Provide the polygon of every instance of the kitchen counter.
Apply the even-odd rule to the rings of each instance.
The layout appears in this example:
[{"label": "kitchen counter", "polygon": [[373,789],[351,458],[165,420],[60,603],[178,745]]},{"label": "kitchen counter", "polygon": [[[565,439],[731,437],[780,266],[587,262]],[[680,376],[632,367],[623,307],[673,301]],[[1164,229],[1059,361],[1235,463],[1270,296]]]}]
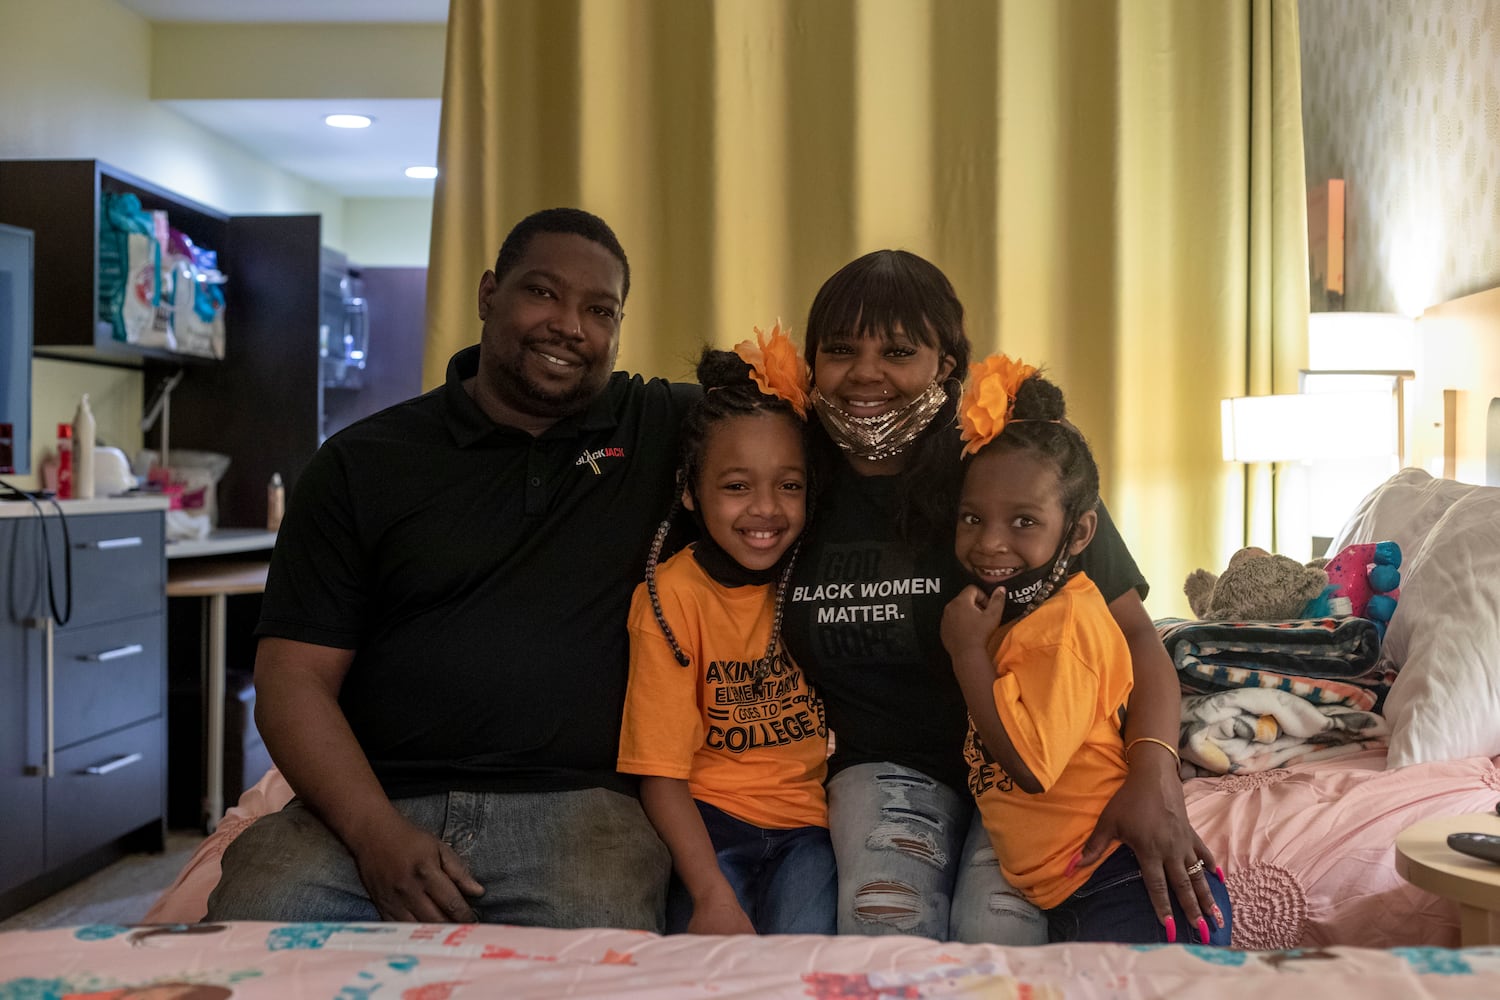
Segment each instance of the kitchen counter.
[{"label": "kitchen counter", "polygon": [[[151,510],[167,510],[170,502],[165,496],[140,496],[136,497],[116,497],[85,500],[36,500],[37,504],[45,514],[56,515],[59,505],[64,516],[73,515],[123,513]],[[21,518],[37,516],[37,507],[24,500],[0,500],[0,518]]]}]

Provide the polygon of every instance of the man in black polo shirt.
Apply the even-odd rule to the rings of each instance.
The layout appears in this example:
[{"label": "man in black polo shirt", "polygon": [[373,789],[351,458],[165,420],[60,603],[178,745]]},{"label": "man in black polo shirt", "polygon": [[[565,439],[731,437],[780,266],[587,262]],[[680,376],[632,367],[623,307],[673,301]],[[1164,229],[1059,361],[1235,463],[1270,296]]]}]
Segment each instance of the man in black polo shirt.
[{"label": "man in black polo shirt", "polygon": [[609,226],[581,210],[554,209],[528,217],[512,230],[478,288],[482,342],[453,356],[444,386],[358,422],[323,445],[298,482],[273,556],[259,629],[257,721],[272,756],[299,796],[282,811],[255,822],[227,851],[209,919],[491,921],[563,927],[604,926],[659,929],[670,860],[625,779],[614,771],[628,663],[626,617],[654,527],[670,503],[680,418],[698,388],[612,372],[630,273],[625,255]]}]

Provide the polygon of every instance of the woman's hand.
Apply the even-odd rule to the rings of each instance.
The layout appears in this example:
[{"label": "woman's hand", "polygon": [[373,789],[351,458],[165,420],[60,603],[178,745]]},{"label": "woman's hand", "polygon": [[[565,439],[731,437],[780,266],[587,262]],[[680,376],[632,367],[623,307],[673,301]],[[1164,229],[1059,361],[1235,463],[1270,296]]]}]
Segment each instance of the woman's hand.
[{"label": "woman's hand", "polygon": [[[1217,870],[1214,857],[1189,824],[1181,786],[1175,767],[1145,763],[1149,744],[1137,744],[1126,781],[1108,802],[1083,850],[1080,863],[1086,865],[1101,859],[1113,843],[1120,840],[1135,853],[1153,906],[1165,926],[1169,927],[1169,941],[1178,935],[1172,918],[1171,897],[1176,896],[1189,925],[1181,930],[1184,941],[1190,927],[1201,943],[1207,940],[1207,922],[1223,927],[1223,920],[1203,873]],[[1162,748],[1154,748],[1163,761],[1175,764],[1175,759]]]},{"label": "woman's hand", "polygon": [[1107,805],[1083,851],[1082,862],[1090,862],[1102,856],[1111,842],[1121,840],[1136,853],[1152,903],[1171,940],[1178,930],[1172,924],[1171,897],[1176,896],[1188,923],[1180,939],[1189,940],[1189,929],[1206,940],[1207,920],[1223,925],[1203,873],[1217,870],[1214,857],[1189,825],[1175,753],[1168,749],[1177,743],[1180,722],[1181,692],[1176,670],[1136,590],[1129,590],[1108,605],[1129,646],[1135,685],[1127,705],[1126,746],[1143,737],[1127,755],[1128,772],[1125,782]]}]

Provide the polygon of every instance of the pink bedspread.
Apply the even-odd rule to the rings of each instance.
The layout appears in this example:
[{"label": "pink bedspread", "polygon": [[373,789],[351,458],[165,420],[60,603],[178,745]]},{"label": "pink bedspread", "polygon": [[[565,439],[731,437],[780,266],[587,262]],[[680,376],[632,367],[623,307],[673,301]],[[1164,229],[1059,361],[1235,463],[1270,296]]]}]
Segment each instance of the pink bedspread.
[{"label": "pink bedspread", "polygon": [[[1248,950],[1343,945],[1382,948],[1405,946],[1457,947],[1459,940],[1457,906],[1407,883],[1394,871],[1394,839],[1403,828],[1428,817],[1487,811],[1500,799],[1500,759],[1480,757],[1385,770],[1385,752],[1377,750],[1260,773],[1189,780],[1184,787],[1191,822],[1224,868],[1235,911],[1234,946]],[[232,838],[258,815],[280,808],[292,795],[279,773],[274,770],[244,795],[146,916],[148,922],[194,922],[204,917],[208,895],[219,879],[219,859]]]},{"label": "pink bedspread", "polygon": [[1427,945],[1458,946],[1458,906],[1406,883],[1394,870],[1394,842],[1399,831],[1425,818],[1489,811],[1500,797],[1500,759],[1478,757],[1385,770],[1385,751],[1377,750],[1260,773],[1190,780],[1184,786],[1190,820],[1224,869],[1235,912],[1234,944],[1239,947],[1274,948],[1344,944],[1372,947]]},{"label": "pink bedspread", "polygon": [[510,927],[399,924],[295,925],[240,923],[168,928],[88,927],[0,934],[0,1000],[124,1000],[129,997],[191,997],[200,1000],[313,997],[443,1000],[450,998],[738,998],[1096,998],[1205,997],[1213,1000],[1439,998],[1446,1000],[1491,1000],[1500,994],[1500,949],[1378,951],[1340,948],[1296,953],[1259,954],[1189,946],[1057,945],[1034,948],[947,945],[913,937],[670,937],[614,930],[564,931]]}]

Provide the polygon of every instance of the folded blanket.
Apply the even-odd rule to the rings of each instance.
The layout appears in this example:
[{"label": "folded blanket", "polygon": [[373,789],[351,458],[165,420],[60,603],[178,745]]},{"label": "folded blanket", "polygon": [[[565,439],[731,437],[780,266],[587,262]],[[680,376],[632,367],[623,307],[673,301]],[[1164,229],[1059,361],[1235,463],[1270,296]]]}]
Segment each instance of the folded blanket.
[{"label": "folded blanket", "polygon": [[1194,765],[1198,770],[1183,777],[1271,770],[1291,762],[1323,759],[1383,745],[1389,729],[1382,716],[1341,705],[1316,706],[1293,694],[1275,688],[1245,688],[1183,698],[1179,746],[1185,770]]},{"label": "folded blanket", "polygon": [[1394,664],[1380,659],[1380,640],[1376,624],[1366,619],[1349,617],[1256,622],[1243,622],[1164,619],[1156,621],[1157,630],[1175,665],[1185,694],[1204,694],[1244,688],[1259,688],[1285,691],[1314,705],[1335,705],[1378,712],[1395,674]]}]

